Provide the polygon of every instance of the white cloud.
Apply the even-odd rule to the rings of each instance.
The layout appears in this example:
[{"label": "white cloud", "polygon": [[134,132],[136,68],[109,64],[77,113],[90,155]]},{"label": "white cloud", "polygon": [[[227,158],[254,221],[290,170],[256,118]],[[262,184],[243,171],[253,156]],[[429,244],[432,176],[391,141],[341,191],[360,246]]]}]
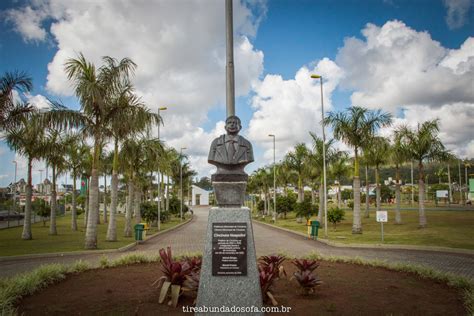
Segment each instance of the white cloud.
[{"label": "white cloud", "polygon": [[276,160],[280,159],[298,142],[309,142],[310,138],[308,131],[312,131],[321,136],[321,100],[319,80],[311,79],[311,74],[318,74],[323,76],[324,80],[323,92],[325,111],[331,110],[332,106],[331,96],[334,90],[343,74],[341,69],[332,61],[326,58],[319,61],[316,66],[311,69],[305,66],[299,69],[294,79],[284,80],[280,75],[268,75],[254,87],[256,94],[253,98],[252,105],[255,111],[249,125],[248,135],[251,141],[265,149],[264,160],[269,162],[273,155],[273,141],[267,134],[275,134],[277,143],[276,150]]},{"label": "white cloud", "polygon": [[44,11],[42,7],[34,8],[27,6],[19,9],[11,9],[6,11],[6,20],[14,25],[16,31],[22,35],[24,41],[29,42],[38,42],[46,40],[47,36],[47,32],[42,26],[43,20],[47,17],[48,13]]},{"label": "white cloud", "polygon": [[34,106],[39,109],[46,109],[50,108],[50,104],[48,100],[45,96],[41,95],[34,95],[26,94],[26,97],[28,101],[28,103],[32,104]]},{"label": "white cloud", "polygon": [[[351,96],[352,104],[374,108],[382,108],[395,114],[399,114],[401,109],[404,113],[404,119],[395,119],[396,122],[405,123],[413,125],[431,119],[440,118],[441,137],[448,147],[458,154],[467,154],[466,147],[473,138],[474,122],[474,90],[473,86],[474,68],[474,37],[467,38],[459,49],[448,49],[432,39],[428,32],[417,32],[399,21],[389,21],[380,27],[369,23],[362,31],[365,40],[353,38],[346,39],[336,58],[337,63],[344,71],[345,75],[341,81],[341,85],[354,91]],[[390,129],[386,129],[383,133],[389,133]]]},{"label": "white cloud", "polygon": [[471,5],[471,0],[444,0],[443,2],[447,10],[446,23],[450,29],[454,29],[459,28],[465,25],[467,21],[468,15]]},{"label": "white cloud", "polygon": [[[390,21],[381,27],[369,23],[362,32],[366,40],[351,38],[346,39],[336,58],[338,65],[345,70],[346,76],[342,83],[345,87],[355,90],[351,98],[353,104],[396,111],[397,107],[405,105],[422,104],[438,107],[448,103],[461,102],[474,102],[474,89],[472,89],[472,79],[474,72],[472,58],[467,61],[462,65],[458,64],[453,67],[456,59],[465,54],[474,57],[474,52],[468,50],[472,39],[468,39],[463,47],[458,50],[463,53],[458,53],[448,50],[432,39],[428,33],[415,31],[399,21]],[[449,60],[443,64],[445,58]]]},{"label": "white cloud", "polygon": [[[225,30],[224,1],[200,1],[196,0],[178,1],[149,1],[144,6],[141,0],[119,2],[114,0],[96,1],[74,1],[48,0],[39,5],[32,4],[31,7],[41,12],[47,12],[54,22],[51,26],[51,37],[57,42],[58,50],[53,59],[48,65],[47,90],[53,94],[65,96],[73,95],[73,91],[64,71],[64,62],[81,51],[89,60],[100,66],[102,56],[107,55],[117,58],[129,57],[138,65],[135,80],[137,94],[155,111],[161,106],[168,106],[165,125],[160,135],[171,144],[183,143],[203,159],[204,152],[200,147],[207,147],[209,143],[197,142],[207,135],[199,126],[206,120],[208,111],[214,106],[222,106],[225,102]],[[247,95],[263,70],[263,53],[255,49],[250,41],[255,35],[259,24],[266,11],[266,1],[257,1],[251,5],[246,2],[234,1],[235,80],[236,96]],[[193,167],[203,170],[207,168],[207,162],[203,165]],[[190,135],[183,137],[183,131]]]}]

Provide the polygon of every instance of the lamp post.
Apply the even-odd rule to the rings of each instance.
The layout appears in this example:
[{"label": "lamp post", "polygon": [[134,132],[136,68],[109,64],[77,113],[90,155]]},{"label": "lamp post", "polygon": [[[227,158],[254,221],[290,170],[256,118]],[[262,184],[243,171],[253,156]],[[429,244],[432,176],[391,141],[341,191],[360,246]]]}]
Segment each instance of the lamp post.
[{"label": "lamp post", "polygon": [[276,222],[277,215],[276,214],[276,171],[275,152],[275,140],[276,138],[274,134],[269,134],[268,136],[273,138],[273,183],[274,191],[273,198],[274,206],[273,217],[273,221]]},{"label": "lamp post", "polygon": [[325,238],[327,238],[328,237],[327,232],[327,196],[326,173],[326,159],[325,138],[324,115],[323,89],[323,80],[322,76],[318,75],[311,75],[311,78],[316,79],[320,79],[321,99],[321,107],[322,123],[322,127],[323,149],[323,189],[324,191],[323,195],[324,203],[323,207],[324,213],[324,226]]},{"label": "lamp post", "polygon": [[183,194],[182,177],[182,151],[187,149],[186,147],[182,147],[180,150],[180,221],[184,220],[183,219]]},{"label": "lamp post", "polygon": [[[157,226],[159,232],[161,228],[161,192],[160,173],[159,166],[158,164],[157,172],[157,176],[158,194],[157,204],[158,206],[158,215]],[[158,115],[160,115],[160,111],[168,110],[167,109],[167,107],[159,107],[158,110]],[[160,140],[160,123],[158,123],[158,140]]]}]

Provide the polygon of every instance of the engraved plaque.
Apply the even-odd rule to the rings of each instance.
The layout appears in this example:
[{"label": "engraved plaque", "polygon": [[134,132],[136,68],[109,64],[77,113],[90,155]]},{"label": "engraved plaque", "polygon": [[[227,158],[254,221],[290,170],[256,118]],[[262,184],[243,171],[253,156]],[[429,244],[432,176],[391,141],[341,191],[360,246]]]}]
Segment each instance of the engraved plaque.
[{"label": "engraved plaque", "polygon": [[247,276],[247,223],[213,223],[212,230],[212,276]]}]

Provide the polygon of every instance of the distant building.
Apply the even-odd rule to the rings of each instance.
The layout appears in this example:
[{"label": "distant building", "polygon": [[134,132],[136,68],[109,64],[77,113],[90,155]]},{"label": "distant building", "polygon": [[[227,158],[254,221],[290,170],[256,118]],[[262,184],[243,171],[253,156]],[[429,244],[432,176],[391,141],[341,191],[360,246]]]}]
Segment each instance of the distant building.
[{"label": "distant building", "polygon": [[195,185],[192,185],[192,201],[191,205],[194,206],[205,205],[209,205],[209,196],[210,192]]}]

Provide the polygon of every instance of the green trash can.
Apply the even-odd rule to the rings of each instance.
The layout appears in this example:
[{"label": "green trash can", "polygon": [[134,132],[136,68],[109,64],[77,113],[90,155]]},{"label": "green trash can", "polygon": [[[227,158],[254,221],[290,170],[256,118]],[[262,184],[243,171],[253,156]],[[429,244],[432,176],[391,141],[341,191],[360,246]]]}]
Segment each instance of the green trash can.
[{"label": "green trash can", "polygon": [[319,227],[320,227],[320,223],[321,222],[313,220],[315,221],[311,221],[311,236],[315,239],[317,239]]},{"label": "green trash can", "polygon": [[143,239],[143,232],[145,228],[145,225],[143,224],[137,224],[134,226],[135,232],[135,240],[138,241],[142,241]]}]

